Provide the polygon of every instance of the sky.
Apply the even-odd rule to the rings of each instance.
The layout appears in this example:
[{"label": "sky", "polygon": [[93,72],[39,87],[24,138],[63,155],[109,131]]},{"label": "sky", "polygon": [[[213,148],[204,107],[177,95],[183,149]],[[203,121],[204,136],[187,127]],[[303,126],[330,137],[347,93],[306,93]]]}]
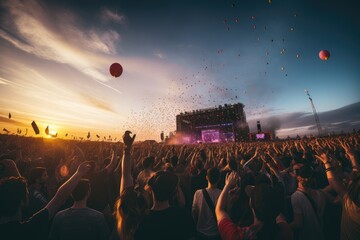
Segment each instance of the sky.
[{"label": "sky", "polygon": [[[332,0],[245,0],[231,1],[219,0],[145,1],[116,0],[110,1],[1,0],[0,5],[0,129],[6,128],[12,134],[21,129],[23,135],[28,128],[27,136],[36,136],[30,125],[33,120],[38,124],[43,137],[46,126],[61,138],[86,137],[90,131],[90,139],[119,138],[127,128],[137,134],[137,140],[153,139],[159,141],[161,131],[168,133],[176,130],[176,115],[182,112],[228,104],[243,103],[251,132],[256,130],[256,121],[260,120],[264,130],[275,130],[279,137],[316,133],[316,127],[309,99],[303,89],[308,90],[313,100],[323,128],[330,132],[348,131],[360,128],[360,14],[360,3],[355,0],[336,1]],[[121,76],[116,78],[109,73],[109,66],[115,62],[121,63],[124,71]],[[319,58],[319,50],[329,50],[330,58],[324,61]]]}]

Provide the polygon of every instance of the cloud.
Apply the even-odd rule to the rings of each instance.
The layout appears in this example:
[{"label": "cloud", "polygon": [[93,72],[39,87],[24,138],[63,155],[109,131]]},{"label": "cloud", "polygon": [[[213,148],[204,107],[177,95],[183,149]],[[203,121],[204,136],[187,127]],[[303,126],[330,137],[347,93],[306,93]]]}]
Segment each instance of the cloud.
[{"label": "cloud", "polygon": [[[135,79],[136,82],[143,81],[161,81],[165,83],[175,75],[174,72],[185,72],[185,70],[179,70],[180,66],[171,65],[169,62],[157,61],[152,57],[148,58],[140,57],[121,57],[117,55],[117,48],[119,48],[121,42],[121,38],[120,34],[108,25],[95,24],[88,26],[84,23],[84,19],[67,9],[58,8],[54,11],[42,3],[33,0],[25,1],[14,0],[10,1],[3,1],[1,4],[5,10],[0,23],[0,39],[12,44],[14,47],[38,58],[48,60],[56,64],[68,65],[85,76],[85,77],[117,93],[123,94],[123,91],[114,85],[121,86],[110,81],[111,77],[108,71],[109,65],[113,62],[119,62],[126,67],[123,74],[126,74],[128,79]],[[125,21],[125,17],[117,14],[106,8],[100,11],[101,16],[113,21],[122,21],[121,24]],[[160,50],[156,51],[158,60],[164,59],[167,56]],[[150,86],[156,88],[157,84]],[[140,88],[146,84],[140,84]]]},{"label": "cloud", "polygon": [[[30,67],[15,62],[10,64],[13,67],[3,70],[12,77],[2,79],[6,84],[1,89],[2,98],[0,100],[0,110],[5,112],[16,110],[18,114],[28,119],[29,117],[46,122],[55,122],[64,125],[74,125],[78,123],[92,122],[95,117],[100,117],[97,109],[105,110],[114,114],[112,107],[107,104],[100,101],[90,100],[84,102],[84,98],[78,94],[77,88],[72,83],[69,87],[68,82],[61,81],[61,78],[65,76],[61,74],[56,74],[60,81],[54,81],[54,78],[49,78],[45,71],[39,71]],[[17,69],[23,69],[18,72]],[[84,86],[80,82],[80,86]]]},{"label": "cloud", "polygon": [[163,53],[159,52],[155,52],[154,55],[159,58],[161,59],[165,59],[166,57]]},{"label": "cloud", "polygon": [[8,85],[10,81],[1,77],[0,78],[0,84],[7,85]]},{"label": "cloud", "polygon": [[100,109],[103,110],[110,112],[115,113],[112,106],[106,102],[100,99],[94,97],[84,93],[82,94],[80,94],[83,100],[88,104],[90,104],[90,105]]},{"label": "cloud", "polygon": [[0,116],[0,122],[2,123],[13,124],[19,127],[29,127],[29,126],[23,123],[22,122],[7,118],[7,117]]},{"label": "cloud", "polygon": [[[277,134],[283,136],[291,135],[292,136],[299,134],[300,135],[312,133],[316,133],[317,129],[314,117],[312,113],[306,112],[294,112],[260,119],[263,131],[271,131],[276,130]],[[353,128],[358,129],[360,128],[360,102],[359,102],[329,111],[323,112],[319,112],[318,115],[322,129],[328,133],[333,131],[336,132],[344,131],[347,132],[351,131]],[[251,132],[256,131],[256,118],[248,121]]]},{"label": "cloud", "polygon": [[109,22],[107,21],[112,21],[118,23],[124,23],[125,19],[126,20],[124,15],[120,15],[116,12],[117,13],[112,12],[110,9],[106,8],[104,8],[101,13],[101,17],[104,21]]},{"label": "cloud", "polygon": [[[108,30],[82,29],[77,23],[76,16],[69,11],[60,11],[48,13],[48,9],[36,1],[6,1],[2,4],[7,11],[2,20],[4,20],[1,26],[0,37],[14,45],[18,49],[44,59],[64,64],[67,64],[95,80],[103,82],[107,82],[109,78],[104,72],[98,69],[106,69],[105,65],[100,67],[101,61],[94,61],[95,58],[94,53],[112,54],[116,54],[116,46],[121,36],[113,30]],[[53,18],[59,20],[54,22]]]}]

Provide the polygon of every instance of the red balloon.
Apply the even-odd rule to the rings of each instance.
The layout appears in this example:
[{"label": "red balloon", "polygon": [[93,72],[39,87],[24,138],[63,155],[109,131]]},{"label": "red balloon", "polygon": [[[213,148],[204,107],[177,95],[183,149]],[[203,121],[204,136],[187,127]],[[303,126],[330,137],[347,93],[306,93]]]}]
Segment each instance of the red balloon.
[{"label": "red balloon", "polygon": [[110,70],[110,74],[114,77],[118,77],[122,74],[123,70],[122,66],[118,63],[113,63],[110,67],[109,72]]},{"label": "red balloon", "polygon": [[329,59],[330,55],[329,51],[325,50],[321,50],[319,53],[319,57],[321,60],[325,60],[324,61]]}]

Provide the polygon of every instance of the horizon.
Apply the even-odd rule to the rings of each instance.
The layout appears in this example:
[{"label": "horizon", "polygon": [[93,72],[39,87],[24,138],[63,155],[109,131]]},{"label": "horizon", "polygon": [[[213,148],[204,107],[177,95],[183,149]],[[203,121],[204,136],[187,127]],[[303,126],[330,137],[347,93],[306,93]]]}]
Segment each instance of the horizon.
[{"label": "horizon", "polygon": [[[282,124],[279,116],[271,116],[267,119],[258,120],[259,119],[253,119],[248,122],[250,130],[253,134],[257,132],[257,121],[259,121],[262,125],[262,132],[274,132],[276,137],[280,139],[285,139],[289,137],[293,139],[299,136],[301,137],[310,136],[319,136],[315,125],[314,114],[307,112],[299,112],[291,119],[287,118],[286,128],[280,128]],[[324,114],[328,114],[332,115],[329,121],[324,124],[324,121],[321,125],[323,131],[321,136],[336,135],[353,132],[354,130],[359,131],[360,129],[360,120],[354,123],[349,125],[349,121],[342,121],[338,119],[332,119],[340,117],[340,119],[349,114],[355,114],[350,118],[358,118],[360,114],[360,102],[343,107],[326,112],[319,112],[320,120]],[[120,142],[121,140],[122,132],[115,135],[105,135],[91,134],[91,138],[87,138],[88,132],[83,132],[77,135],[72,134],[67,136],[66,137],[64,132],[54,132],[49,134],[45,134],[45,126],[44,131],[40,130],[43,134],[36,135],[26,134],[25,136],[23,131],[15,133],[16,131],[5,134],[0,134],[1,135],[5,135],[33,137],[47,139],[53,139],[72,140],[83,141],[106,142]],[[159,133],[158,139],[148,139],[136,140],[136,142],[149,141],[147,140],[161,142]],[[176,134],[176,130],[168,133],[164,133],[166,137],[172,134]],[[306,131],[301,127],[299,125],[312,129]],[[301,118],[302,124],[295,123],[299,120],[299,116]],[[0,121],[5,122],[4,117],[0,116]],[[53,137],[54,133],[59,134],[59,136]],[[283,134],[279,134],[279,131],[283,131]],[[29,128],[31,133],[33,130]]]}]

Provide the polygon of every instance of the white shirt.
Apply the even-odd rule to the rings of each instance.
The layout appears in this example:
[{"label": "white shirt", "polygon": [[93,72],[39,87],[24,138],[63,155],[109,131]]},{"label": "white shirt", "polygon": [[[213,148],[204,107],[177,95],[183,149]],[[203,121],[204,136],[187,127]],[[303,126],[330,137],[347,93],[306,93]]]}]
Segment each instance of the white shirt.
[{"label": "white shirt", "polygon": [[[196,224],[197,231],[207,236],[219,236],[217,225],[214,214],[210,209],[203,195],[202,190],[202,189],[195,191],[192,207],[193,211],[194,213],[194,211],[198,213],[197,218],[198,220]],[[219,198],[221,191],[220,189],[207,189],[207,191],[214,205],[215,206],[216,206],[218,198]]]},{"label": "white shirt", "polygon": [[302,218],[302,227],[299,231],[299,240],[320,240],[324,239],[322,228],[323,222],[323,218],[326,202],[326,198],[324,194],[320,191],[314,191],[314,196],[311,196],[315,204],[317,209],[317,213],[315,213],[311,204],[306,196],[301,191],[295,191],[291,196],[291,200],[294,214],[301,214]]}]

